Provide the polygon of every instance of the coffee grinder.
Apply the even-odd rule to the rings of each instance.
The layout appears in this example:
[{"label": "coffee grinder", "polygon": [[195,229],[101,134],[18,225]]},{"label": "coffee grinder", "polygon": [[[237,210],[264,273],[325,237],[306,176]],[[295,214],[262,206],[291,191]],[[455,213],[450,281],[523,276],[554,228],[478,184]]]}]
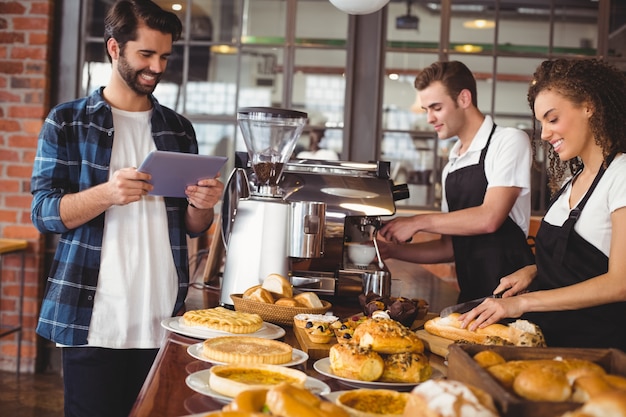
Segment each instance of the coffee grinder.
[{"label": "coffee grinder", "polygon": [[[239,108],[237,118],[247,149],[252,178],[248,178],[247,169],[235,168],[225,187],[222,209],[222,230],[226,253],[220,298],[220,304],[232,306],[231,294],[242,293],[248,288],[260,284],[267,275],[275,273],[288,277],[288,257],[293,255],[288,250],[293,247],[296,256],[320,256],[322,251],[323,227],[325,208],[323,203],[310,202],[290,203],[284,199],[284,192],[279,185],[284,166],[291,156],[299,136],[307,121],[307,114],[299,111],[264,107]],[[288,239],[298,241],[288,243]],[[289,230],[293,224],[294,230]]]}]

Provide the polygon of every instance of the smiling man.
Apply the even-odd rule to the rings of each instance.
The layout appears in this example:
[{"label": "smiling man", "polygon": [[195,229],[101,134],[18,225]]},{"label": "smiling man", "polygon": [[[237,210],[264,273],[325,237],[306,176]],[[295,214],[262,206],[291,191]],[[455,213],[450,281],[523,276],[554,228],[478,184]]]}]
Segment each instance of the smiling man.
[{"label": "smiling man", "polygon": [[187,119],[158,103],[152,94],[166,68],[173,42],[180,37],[182,26],[179,18],[148,0],[121,0],[113,5],[105,20],[105,44],[112,66],[110,82],[87,97],[56,106],[47,117],[40,133],[31,184],[33,198],[31,216],[34,225],[43,233],[57,233],[61,235],[49,276],[37,328],[37,333],[63,347],[63,372],[66,416],[128,416],[165,335],[159,323],[181,309],[187,293],[189,274],[186,237],[203,233],[212,224],[214,206],[222,195],[223,185],[218,179],[206,179],[186,188],[186,198],[167,198],[151,195],[150,175],[136,169],[150,152],[157,149],[174,152],[199,153],[194,128]]},{"label": "smiling man", "polygon": [[[442,213],[422,214],[409,217],[398,217],[385,224],[379,232],[386,241],[381,244],[381,256],[419,263],[436,263],[454,260],[460,289],[459,302],[491,295],[501,278],[523,267],[534,263],[534,258],[527,241],[530,218],[530,172],[532,157],[531,143],[527,134],[519,129],[498,127],[490,116],[484,116],[478,108],[476,80],[470,70],[462,62],[435,62],[416,76],[415,85],[428,121],[434,128],[440,139],[458,138],[449,155],[449,160],[443,171]],[[418,231],[440,234],[441,238],[433,241],[411,244],[406,244]]]}]

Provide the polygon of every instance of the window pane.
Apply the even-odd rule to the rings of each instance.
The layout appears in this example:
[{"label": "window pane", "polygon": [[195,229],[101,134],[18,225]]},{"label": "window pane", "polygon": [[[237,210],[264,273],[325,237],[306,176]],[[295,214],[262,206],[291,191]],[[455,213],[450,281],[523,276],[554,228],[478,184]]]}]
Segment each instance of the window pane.
[{"label": "window pane", "polygon": [[283,52],[282,48],[266,48],[246,47],[241,50],[240,86],[239,93],[239,107],[252,106],[275,106],[280,107],[282,104],[282,74],[279,70],[283,64]]},{"label": "window pane", "polygon": [[326,45],[334,47],[345,47],[345,43],[347,36],[349,15],[341,11],[332,5],[329,1],[309,0],[297,0],[296,31],[296,44],[301,45],[313,46]]},{"label": "window pane", "polygon": [[400,1],[398,2],[389,2],[387,8],[387,36],[390,46],[397,47],[404,47],[437,49],[439,44],[440,29],[441,23],[440,15],[438,11],[433,11],[430,7],[439,7],[434,2],[427,4],[412,4],[408,7],[406,2]]},{"label": "window pane", "polygon": [[221,171],[222,179],[227,178],[228,173],[232,170],[234,163],[235,141],[235,127],[231,124],[223,124],[201,123],[197,122],[193,124],[195,129],[199,147],[199,154],[208,155],[225,156],[229,158],[226,164]]},{"label": "window pane", "polygon": [[284,0],[244,0],[244,12],[246,17],[242,33],[242,42],[249,43],[283,43],[286,30],[286,24],[287,2]]},{"label": "window pane", "polygon": [[[206,55],[210,56],[210,65],[207,66],[207,72],[203,78],[190,78],[186,86],[186,102],[185,113],[192,115],[234,115],[236,110],[237,68],[238,64],[236,55],[227,53],[208,53],[208,50]],[[191,58],[190,63],[194,61],[195,58]]]}]

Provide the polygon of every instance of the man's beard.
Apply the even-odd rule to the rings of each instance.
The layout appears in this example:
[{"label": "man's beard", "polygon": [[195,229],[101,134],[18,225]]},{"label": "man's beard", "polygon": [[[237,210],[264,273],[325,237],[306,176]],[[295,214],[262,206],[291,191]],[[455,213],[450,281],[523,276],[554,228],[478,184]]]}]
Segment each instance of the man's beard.
[{"label": "man's beard", "polygon": [[[130,65],[122,53],[119,57],[118,64],[118,72],[127,85],[136,93],[140,95],[150,95],[154,90],[160,81],[162,74],[154,73],[148,70],[142,70],[138,71]],[[141,83],[139,79],[142,73],[147,74],[151,76],[156,77],[156,81],[154,85],[145,85]]]}]

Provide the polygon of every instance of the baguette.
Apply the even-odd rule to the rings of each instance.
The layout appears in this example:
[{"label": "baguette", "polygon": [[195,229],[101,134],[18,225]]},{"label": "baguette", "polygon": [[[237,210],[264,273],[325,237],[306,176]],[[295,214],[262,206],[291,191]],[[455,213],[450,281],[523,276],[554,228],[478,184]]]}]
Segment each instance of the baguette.
[{"label": "baguette", "polygon": [[444,318],[436,317],[427,321],[424,325],[424,329],[431,334],[456,341],[465,341],[478,344],[491,345],[537,346],[545,346],[545,339],[539,327],[532,323],[525,320],[518,320],[507,325],[497,323],[471,331],[466,328],[461,328],[461,321],[458,320],[460,313],[453,313]]}]

